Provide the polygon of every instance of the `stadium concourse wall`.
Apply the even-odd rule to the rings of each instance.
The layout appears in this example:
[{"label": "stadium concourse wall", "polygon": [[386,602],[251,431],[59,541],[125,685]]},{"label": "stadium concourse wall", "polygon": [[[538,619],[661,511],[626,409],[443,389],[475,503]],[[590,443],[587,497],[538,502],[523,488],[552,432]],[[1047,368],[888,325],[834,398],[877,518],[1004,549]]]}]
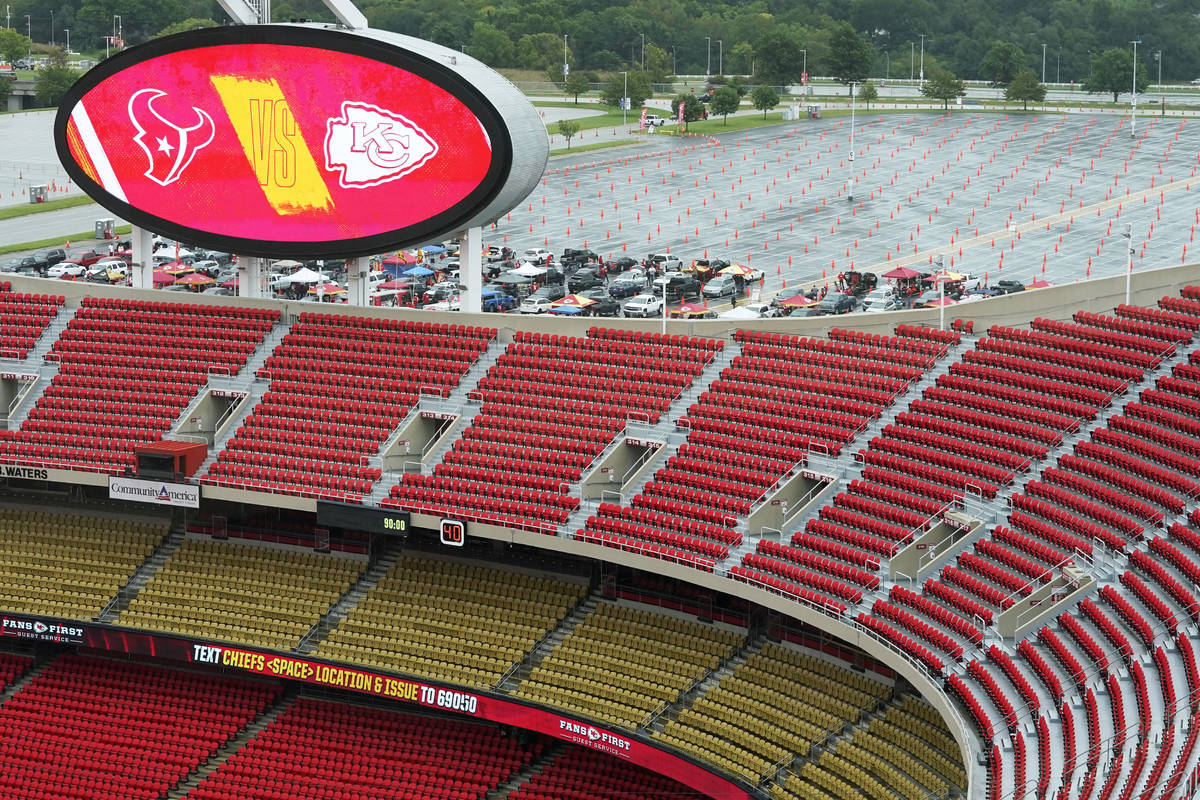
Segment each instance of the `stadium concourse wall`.
[{"label": "stadium concourse wall", "polygon": [[[724,576],[599,545],[472,522],[469,535],[542,548],[634,567],[741,597],[826,630],[885,663],[903,676],[940,712],[958,743],[976,795],[983,784],[978,768],[984,749],[935,679],[907,655],[862,628],[810,606]],[[398,318],[499,328],[501,342],[508,342],[516,331],[547,331],[583,337],[592,326],[651,331],[661,330],[661,320],[547,318],[536,316],[455,313],[451,315],[408,309],[327,305],[299,302],[157,292],[42,279],[12,277],[13,291],[62,295],[70,306],[78,306],[81,298],[93,296],[206,305],[282,309],[282,322],[290,323],[306,312],[330,313],[351,317]],[[1075,311],[1108,312],[1125,301],[1125,275],[1120,275],[1003,296],[946,310],[946,321],[961,317],[973,320],[980,333],[993,324],[1023,326],[1036,316],[1067,321]],[[668,332],[728,339],[736,329],[752,329],[808,336],[824,336],[833,327],[847,327],[870,333],[892,333],[898,323],[937,325],[939,313],[938,309],[797,319],[668,321]],[[1131,303],[1150,305],[1185,284],[1200,280],[1200,263],[1134,272]],[[316,500],[204,485],[202,497],[315,511]],[[0,465],[6,476],[73,484],[104,485],[107,475],[26,466]],[[413,513],[413,524],[436,530],[439,518]]]}]

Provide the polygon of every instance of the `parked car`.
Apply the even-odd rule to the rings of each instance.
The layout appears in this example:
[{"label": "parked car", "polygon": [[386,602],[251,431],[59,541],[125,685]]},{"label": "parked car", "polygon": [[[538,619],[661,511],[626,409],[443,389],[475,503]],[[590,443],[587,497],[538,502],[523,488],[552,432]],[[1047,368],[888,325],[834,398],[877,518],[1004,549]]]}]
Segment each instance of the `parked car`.
[{"label": "parked car", "polygon": [[820,313],[825,315],[834,314],[843,314],[848,313],[856,307],[858,303],[857,299],[854,295],[841,292],[835,292],[829,294],[818,304],[817,308]]},{"label": "parked car", "polygon": [[737,283],[732,275],[724,274],[719,274],[714,277],[702,287],[702,292],[705,297],[711,297],[732,296],[738,291]]},{"label": "parked car", "polygon": [[530,297],[545,297],[552,301],[561,299],[567,295],[562,284],[556,285],[547,284],[542,286],[533,292]]},{"label": "parked car", "polygon": [[612,297],[620,299],[632,297],[645,290],[645,282],[644,278],[636,276],[626,276],[622,275],[609,286],[609,293]]},{"label": "parked car", "polygon": [[595,301],[595,303],[586,307],[585,312],[589,316],[612,317],[616,316],[620,310],[620,304],[600,288],[585,290],[581,295]]},{"label": "parked car", "polygon": [[66,251],[62,248],[50,248],[52,249],[41,250],[34,253],[34,256],[42,266],[38,267],[43,271],[67,258]]},{"label": "parked car", "polygon": [[646,127],[659,127],[665,125],[667,121],[666,119],[656,114],[647,114],[645,118]]},{"label": "parked car", "polygon": [[580,249],[566,248],[558,261],[565,266],[572,264],[585,264],[594,261],[599,261],[601,256],[589,249]]},{"label": "parked car", "polygon": [[901,304],[894,291],[889,287],[875,287],[862,300],[862,304],[865,310],[876,312],[895,310],[901,308]]},{"label": "parked car", "polygon": [[678,257],[668,254],[650,254],[643,262],[643,266],[647,268],[653,267],[660,275],[669,272],[675,272],[682,271],[683,263]]},{"label": "parked car", "polygon": [[423,304],[437,303],[459,295],[466,290],[466,286],[455,282],[442,282],[434,285],[425,291],[422,300]]},{"label": "parked car", "polygon": [[84,279],[89,282],[108,283],[119,280],[127,275],[129,266],[122,258],[106,258],[97,262],[87,269],[84,275]]},{"label": "parked car", "polygon": [[1008,279],[1004,279],[999,281],[995,284],[995,288],[999,293],[1006,294],[1021,292],[1025,290],[1024,284],[1016,280]]},{"label": "parked car", "polygon": [[540,314],[549,312],[552,306],[553,301],[544,296],[531,296],[526,298],[520,303],[519,310],[521,314]]},{"label": "parked car", "polygon": [[639,294],[626,301],[622,306],[622,311],[626,317],[650,317],[661,316],[663,312],[664,302],[661,298],[651,294]]},{"label": "parked car", "polygon": [[573,293],[577,293],[592,288],[603,286],[603,280],[593,269],[580,269],[568,279],[567,284],[568,289]]},{"label": "parked car", "polygon": [[698,280],[684,273],[675,272],[656,279],[653,283],[653,293],[657,295],[665,295],[668,302],[675,300],[681,300],[688,297],[699,297],[701,293],[701,285]]},{"label": "parked car", "polygon": [[41,273],[40,265],[41,263],[37,257],[33,255],[17,257],[7,259],[0,263],[0,272],[12,274],[37,275]]},{"label": "parked car", "polygon": [[637,261],[631,257],[627,256],[622,256],[608,262],[608,266],[610,273],[615,273],[624,272],[637,265]]},{"label": "parked car", "polygon": [[482,298],[482,310],[485,312],[506,312],[516,307],[517,303],[516,299],[507,293],[494,289],[484,288]]},{"label": "parked car", "polygon": [[85,275],[89,265],[72,260],[60,262],[47,270],[46,276],[51,278],[70,279],[76,279],[81,278]]},{"label": "parked car", "polygon": [[533,263],[538,265],[542,265],[553,259],[553,253],[545,248],[531,248],[524,251],[519,260]]}]

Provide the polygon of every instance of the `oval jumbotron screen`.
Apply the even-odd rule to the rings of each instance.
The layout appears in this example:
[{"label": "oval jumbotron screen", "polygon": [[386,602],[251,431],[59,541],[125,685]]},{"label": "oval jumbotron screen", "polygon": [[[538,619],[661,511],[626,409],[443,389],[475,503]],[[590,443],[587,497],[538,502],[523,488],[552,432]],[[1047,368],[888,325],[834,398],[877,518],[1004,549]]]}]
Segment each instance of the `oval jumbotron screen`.
[{"label": "oval jumbotron screen", "polygon": [[537,112],[509,81],[470,57],[431,43],[381,31],[349,31],[310,25],[263,25],[205,29],[155,40],[116,55],[83,76],[61,104],[54,129],[59,156],[71,177],[103,206],[140,226],[184,241],[249,255],[353,256],[401,247],[491,221],[529,195],[545,168],[549,142]]}]

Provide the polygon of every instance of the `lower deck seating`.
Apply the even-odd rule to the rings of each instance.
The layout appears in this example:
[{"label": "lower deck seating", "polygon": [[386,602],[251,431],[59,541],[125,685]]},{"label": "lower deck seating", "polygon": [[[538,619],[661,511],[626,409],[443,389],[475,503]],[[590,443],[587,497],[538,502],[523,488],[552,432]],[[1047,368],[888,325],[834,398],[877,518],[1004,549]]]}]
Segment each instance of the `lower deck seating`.
[{"label": "lower deck seating", "polygon": [[279,685],[188,673],[143,665],[66,655],[59,658],[0,707],[0,796],[25,800],[60,800],[64,798],[93,798],[97,800],[152,800],[161,797],[276,699],[280,691]]},{"label": "lower deck seating", "polygon": [[769,778],[772,768],[789,759],[808,756],[810,749],[873,708],[892,691],[890,686],[791,648],[769,643],[722,679],[653,736],[659,740],[753,783]]},{"label": "lower deck seating", "polygon": [[716,668],[743,641],[746,634],[629,606],[603,602],[580,623],[534,668],[513,694],[521,698],[571,710],[619,727],[637,728]]},{"label": "lower deck seating", "polygon": [[0,509],[0,608],[14,612],[77,619],[94,619],[115,596],[168,532],[164,523],[7,508]]},{"label": "lower deck seating", "polygon": [[597,751],[574,747],[570,747],[532,775],[529,780],[506,796],[511,800],[595,800],[599,798],[619,798],[623,800],[703,800],[707,797],[650,770],[628,764]]},{"label": "lower deck seating", "polygon": [[295,798],[394,798],[398,800],[478,800],[542,752],[542,738],[523,745],[517,738],[497,736],[497,728],[464,721],[417,716],[301,697],[187,795],[194,800],[291,800]]},{"label": "lower deck seating", "polygon": [[66,301],[64,296],[19,293],[3,290],[0,295],[0,358],[25,360]]},{"label": "lower deck seating", "polygon": [[574,607],[587,590],[583,584],[463,563],[407,556],[400,558],[368,593],[321,643],[316,651],[317,656],[470,686],[490,688]]},{"label": "lower deck seating", "polygon": [[119,616],[119,624],[172,632],[208,639],[282,649],[292,649],[367,567],[365,559],[227,542],[188,538]]}]

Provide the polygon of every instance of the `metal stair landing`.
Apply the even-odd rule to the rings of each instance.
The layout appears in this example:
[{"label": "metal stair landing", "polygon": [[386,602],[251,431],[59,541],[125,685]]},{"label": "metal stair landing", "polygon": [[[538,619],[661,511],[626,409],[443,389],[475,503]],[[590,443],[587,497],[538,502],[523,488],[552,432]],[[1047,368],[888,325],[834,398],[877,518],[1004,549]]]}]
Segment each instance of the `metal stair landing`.
[{"label": "metal stair landing", "polygon": [[587,595],[552,629],[529,651],[525,657],[502,677],[498,684],[499,692],[510,693],[516,690],[535,668],[596,609],[600,601],[599,592],[593,591]]},{"label": "metal stair landing", "polygon": [[97,617],[98,621],[104,623],[115,623],[141,591],[171,558],[181,545],[185,537],[182,531],[172,530],[156,547],[140,566],[136,569],[128,581],[110,601]]}]

